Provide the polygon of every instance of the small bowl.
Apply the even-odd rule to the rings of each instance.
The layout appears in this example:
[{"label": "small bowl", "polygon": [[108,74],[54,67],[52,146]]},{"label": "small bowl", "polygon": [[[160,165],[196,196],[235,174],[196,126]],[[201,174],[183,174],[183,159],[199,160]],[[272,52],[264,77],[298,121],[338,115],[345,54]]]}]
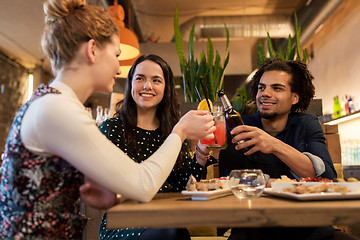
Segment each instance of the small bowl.
[{"label": "small bowl", "polygon": [[259,169],[244,169],[242,170],[232,170],[229,176],[229,185],[231,190],[236,197],[241,199],[248,198],[256,198],[260,197],[264,189],[266,184],[266,180],[263,172]]}]

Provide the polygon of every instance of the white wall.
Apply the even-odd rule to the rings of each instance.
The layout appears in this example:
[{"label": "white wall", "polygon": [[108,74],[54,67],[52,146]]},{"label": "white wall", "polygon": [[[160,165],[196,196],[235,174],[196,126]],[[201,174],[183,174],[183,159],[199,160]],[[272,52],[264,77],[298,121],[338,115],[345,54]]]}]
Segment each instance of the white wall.
[{"label": "white wall", "polygon": [[316,98],[320,98],[323,99],[323,110],[324,114],[333,113],[333,97],[338,94],[343,108],[344,98],[345,94],[354,96],[353,100],[360,102],[360,19],[360,8],[357,8],[339,29],[330,34],[326,40],[322,45],[314,49],[314,59],[309,63],[309,67],[315,78],[314,82],[316,89]]}]

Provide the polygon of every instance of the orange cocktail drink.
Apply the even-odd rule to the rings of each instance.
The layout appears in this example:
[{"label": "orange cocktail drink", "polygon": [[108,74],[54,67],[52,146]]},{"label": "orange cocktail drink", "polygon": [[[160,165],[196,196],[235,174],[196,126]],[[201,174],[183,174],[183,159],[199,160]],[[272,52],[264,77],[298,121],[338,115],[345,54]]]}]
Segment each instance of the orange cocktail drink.
[{"label": "orange cocktail drink", "polygon": [[[206,146],[211,149],[222,149],[226,148],[227,144],[226,143],[226,124],[224,114],[222,107],[218,104],[214,103],[214,107],[210,101],[210,106],[212,110],[212,113],[214,118],[216,129],[214,133],[214,138],[212,139],[201,139],[200,142],[201,144]],[[210,114],[210,112],[207,104],[205,105],[204,101],[203,101],[199,103],[198,109],[208,110]]]},{"label": "orange cocktail drink", "polygon": [[200,140],[200,143],[210,148],[219,148],[223,147],[226,143],[226,126],[225,122],[220,120],[216,120],[215,123],[216,129],[214,133],[214,137],[215,136],[213,139],[204,139]]}]

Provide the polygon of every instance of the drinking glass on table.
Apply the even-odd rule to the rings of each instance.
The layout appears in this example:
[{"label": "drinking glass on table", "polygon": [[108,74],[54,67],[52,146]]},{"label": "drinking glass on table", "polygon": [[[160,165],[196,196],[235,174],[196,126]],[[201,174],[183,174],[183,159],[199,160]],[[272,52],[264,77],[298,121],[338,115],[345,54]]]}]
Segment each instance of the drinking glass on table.
[{"label": "drinking glass on table", "polygon": [[266,179],[261,169],[243,169],[241,170],[231,170],[229,177],[229,185],[231,190],[235,196],[241,199],[244,198],[255,198],[260,197],[265,187],[266,183]]},{"label": "drinking glass on table", "polygon": [[215,123],[216,129],[214,133],[214,138],[212,139],[201,139],[200,142],[202,145],[206,146],[210,149],[224,149],[227,147],[226,138],[226,125],[224,113],[223,108],[220,103],[214,103],[213,106],[212,110],[213,116]]}]

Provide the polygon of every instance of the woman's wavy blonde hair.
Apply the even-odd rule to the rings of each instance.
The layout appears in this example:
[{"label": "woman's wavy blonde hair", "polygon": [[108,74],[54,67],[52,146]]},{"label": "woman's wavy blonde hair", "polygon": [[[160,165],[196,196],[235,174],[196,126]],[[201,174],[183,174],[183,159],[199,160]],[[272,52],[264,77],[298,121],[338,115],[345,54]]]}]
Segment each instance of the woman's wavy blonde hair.
[{"label": "woman's wavy blonde hair", "polygon": [[103,47],[105,43],[110,42],[113,35],[119,35],[117,25],[113,22],[108,14],[102,7],[90,5],[86,5],[85,0],[46,0],[44,4],[45,20],[45,26],[41,44],[44,52],[50,59],[53,71],[56,72],[72,61],[80,45],[81,44],[90,40],[93,39],[99,47]]}]

